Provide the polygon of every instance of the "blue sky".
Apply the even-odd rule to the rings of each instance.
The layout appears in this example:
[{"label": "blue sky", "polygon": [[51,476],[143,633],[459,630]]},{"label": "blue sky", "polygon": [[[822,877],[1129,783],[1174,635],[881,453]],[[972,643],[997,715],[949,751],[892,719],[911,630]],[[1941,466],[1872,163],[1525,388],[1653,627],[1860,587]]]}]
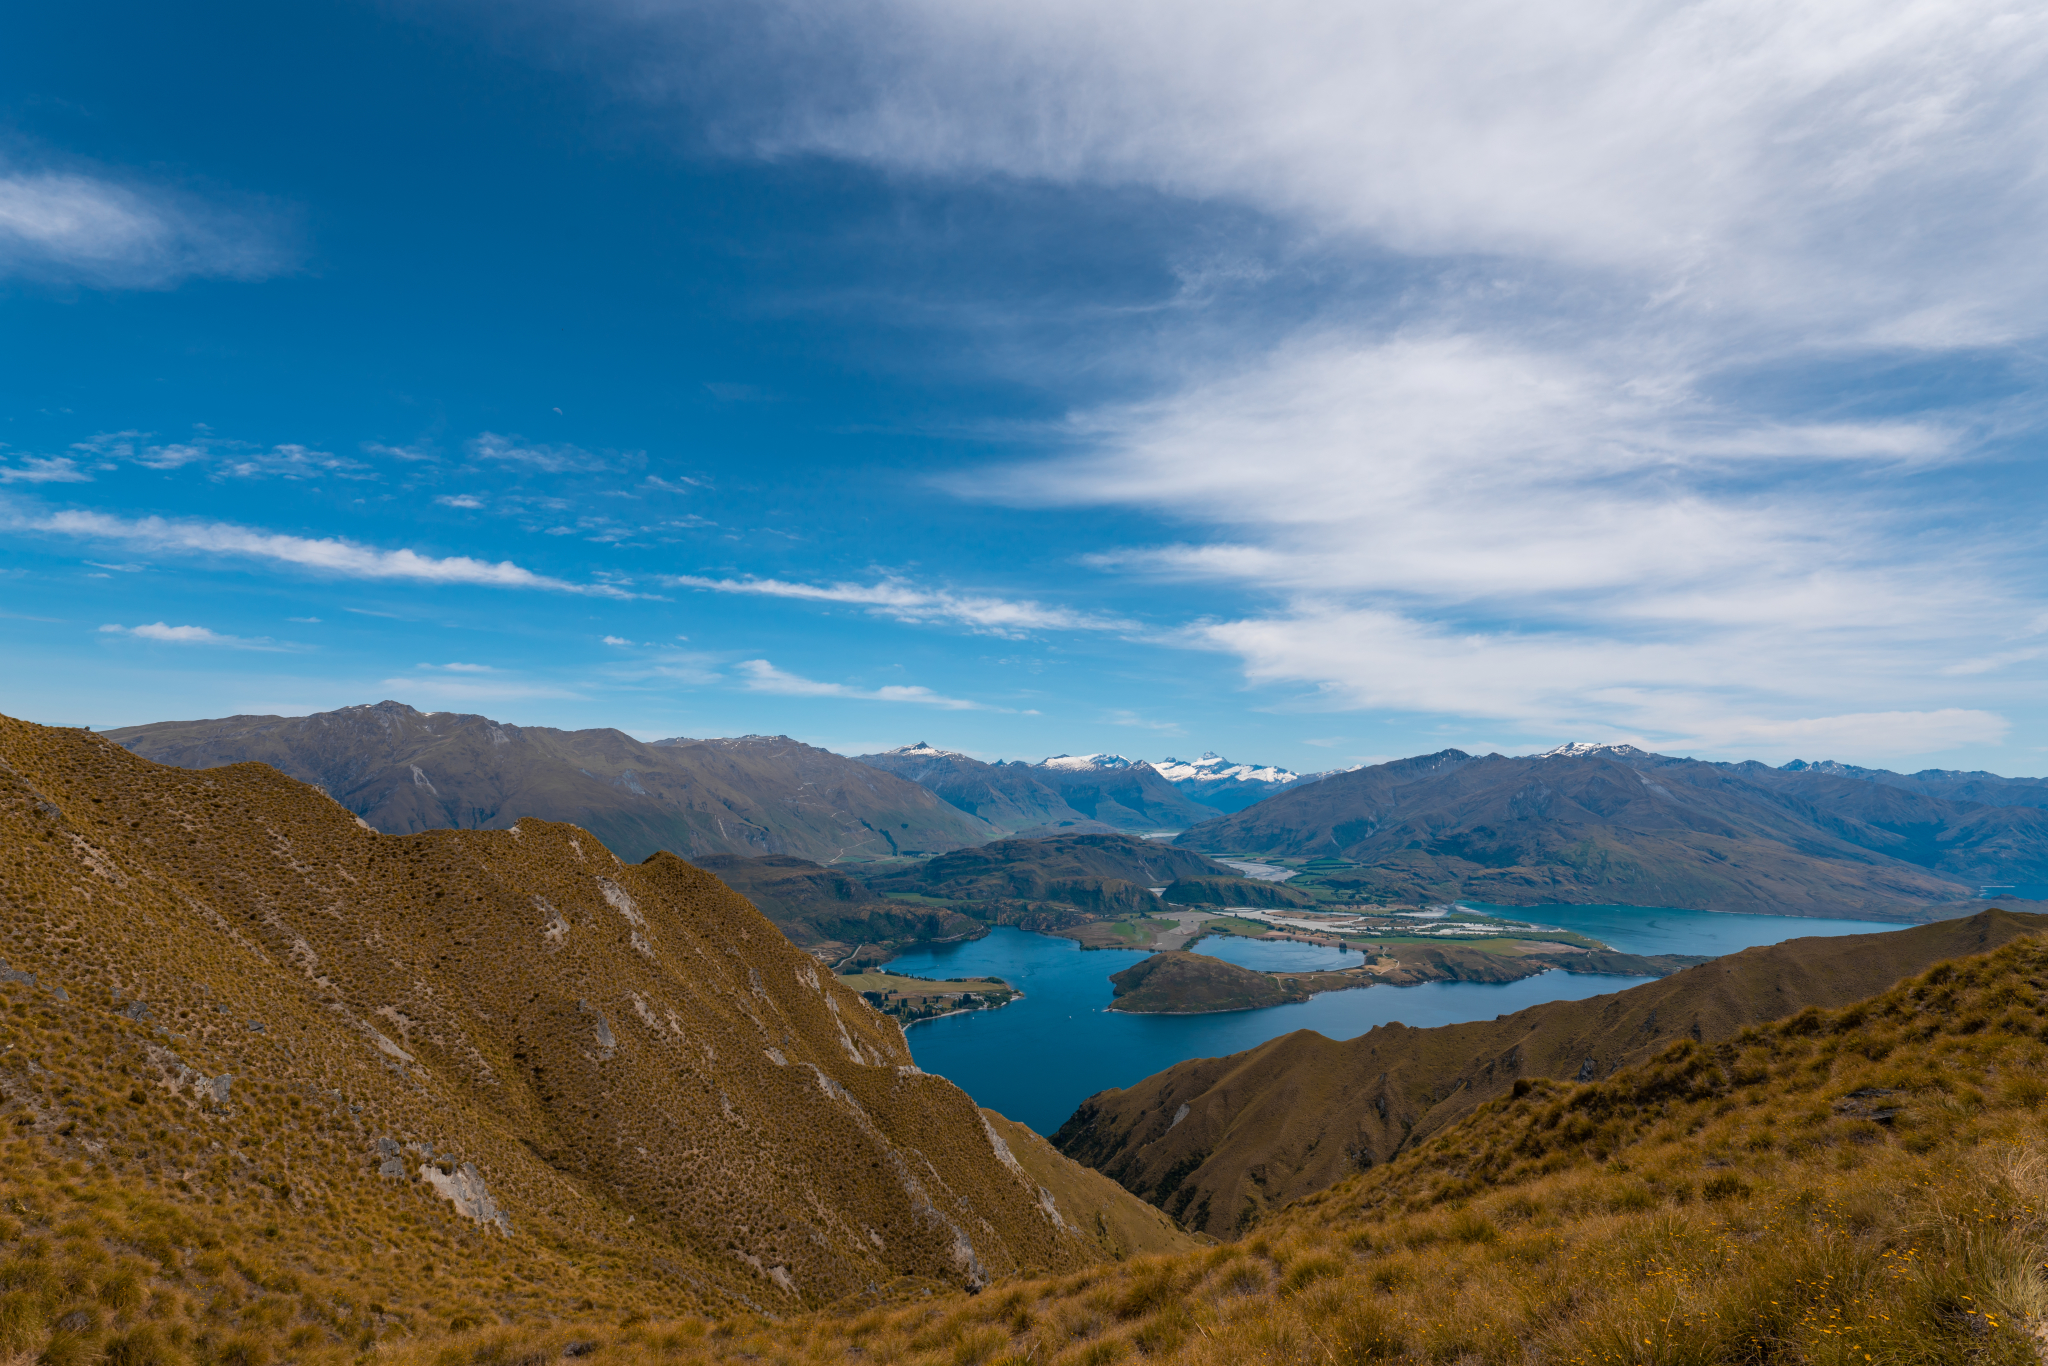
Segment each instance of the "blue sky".
[{"label": "blue sky", "polygon": [[2042,547],[2048,18],[1986,4],[1507,4],[811,3],[311,4],[23,6],[0,20],[0,711],[93,726],[399,700],[531,724],[614,726],[644,736],[783,732],[850,753],[923,739],[993,758],[1110,749],[1149,758],[1205,750],[1308,770],[1453,746],[1519,752],[1589,738],[1707,756],[2048,771],[2048,580]]}]

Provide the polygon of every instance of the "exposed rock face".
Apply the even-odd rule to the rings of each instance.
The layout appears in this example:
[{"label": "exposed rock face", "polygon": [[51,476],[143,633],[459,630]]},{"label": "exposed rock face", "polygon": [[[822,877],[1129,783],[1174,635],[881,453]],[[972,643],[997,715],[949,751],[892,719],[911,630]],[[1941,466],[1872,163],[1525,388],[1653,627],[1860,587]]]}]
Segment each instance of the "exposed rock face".
[{"label": "exposed rock face", "polygon": [[1932,919],[1988,882],[2048,882],[2048,809],[1949,801],[1884,783],[1822,773],[1666,758],[1624,746],[1568,746],[1547,755],[1519,758],[1448,751],[1335,775],[1279,794],[1245,811],[1189,829],[1176,843],[1205,852],[1339,857],[1361,865],[1351,872],[1325,874],[1327,886],[1369,900],[1404,901],[1459,898],[1504,904],[1615,903],[1805,915]]},{"label": "exposed rock face", "polygon": [[393,701],[301,717],[253,716],[147,725],[104,732],[116,741],[157,762],[195,769],[257,760],[320,788],[384,833],[411,833],[438,828],[505,829],[527,816],[578,823],[631,862],[663,849],[684,856],[789,854],[824,860],[938,852],[982,842],[1002,832],[908,781],[779,735],[644,743],[613,729],[570,731],[502,724],[478,715],[421,712]]},{"label": "exposed rock face", "polygon": [[1803,1007],[1843,1007],[1947,959],[1989,951],[2022,936],[2048,932],[2048,916],[1991,910],[1969,918],[1874,935],[1803,939],[1734,954],[1619,993],[1576,1001],[1555,1001],[1494,1019],[1421,1030],[1394,1023],[1341,1043],[1304,1029],[1227,1058],[1189,1060],[1126,1088],[1092,1095],[1054,1136],[1054,1145],[1164,1208],[1192,1229],[1228,1237],[1245,1219],[1313,1193],[1419,1144],[1528,1076],[1592,1081],[1645,1059],[1679,1039],[1723,1039],[1748,1024],[1782,1018]]},{"label": "exposed rock face", "polygon": [[[0,719],[0,926],[15,986],[91,1014],[113,1058],[187,1125],[286,1166],[291,1189],[348,1208],[424,1182],[462,1214],[520,1239],[571,1239],[621,1249],[648,1273],[672,1277],[675,1304],[791,1306],[826,1302],[903,1275],[962,1287],[1017,1270],[1078,1267],[1102,1249],[1047,1213],[1036,1182],[1002,1161],[974,1104],[952,1084],[915,1069],[900,1030],[835,981],[717,878],[666,853],[629,866],[580,828],[530,819],[504,830],[378,835],[333,801],[259,763],[198,771],[157,766],[96,735]],[[291,1103],[287,1127],[266,1113]]]}]

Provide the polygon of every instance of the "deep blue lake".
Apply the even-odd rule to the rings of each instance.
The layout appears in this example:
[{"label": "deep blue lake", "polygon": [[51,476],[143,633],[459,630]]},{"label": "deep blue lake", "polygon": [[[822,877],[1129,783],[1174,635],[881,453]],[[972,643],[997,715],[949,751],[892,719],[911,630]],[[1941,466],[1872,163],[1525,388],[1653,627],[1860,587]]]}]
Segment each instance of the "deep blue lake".
[{"label": "deep blue lake", "polygon": [[[906,1034],[918,1066],[951,1079],[981,1103],[1050,1136],[1094,1091],[1125,1086],[1186,1059],[1234,1053],[1298,1029],[1313,1029],[1333,1039],[1347,1039],[1394,1020],[1419,1027],[1495,1017],[1550,1000],[1580,999],[1628,989],[1646,978],[1552,972],[1510,983],[1430,983],[1407,987],[1381,986],[1323,994],[1303,1003],[1253,1011],[1191,1016],[1128,1015],[1104,1010],[1113,997],[1108,977],[1146,956],[1137,950],[1084,950],[1070,941],[1001,927],[979,941],[921,947],[890,962],[890,970],[937,978],[999,976],[1023,991],[1026,998],[1000,1010],[956,1015],[916,1025]],[[1628,952],[1718,954],[1801,936],[1863,933],[1901,928],[1885,923],[1754,916],[1630,907],[1500,908],[1513,918],[1578,930]],[[1218,936],[1201,941],[1196,950],[1263,971],[1357,964],[1357,956],[1309,945],[1258,942]]]}]

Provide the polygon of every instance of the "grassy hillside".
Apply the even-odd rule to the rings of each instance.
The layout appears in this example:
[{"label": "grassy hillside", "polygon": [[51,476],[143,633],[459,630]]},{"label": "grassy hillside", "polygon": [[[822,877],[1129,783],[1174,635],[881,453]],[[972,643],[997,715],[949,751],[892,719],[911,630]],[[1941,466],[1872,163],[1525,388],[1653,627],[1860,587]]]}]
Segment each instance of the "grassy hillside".
[{"label": "grassy hillside", "polygon": [[1553,1001],[1498,1018],[1426,1029],[1390,1024],[1341,1043],[1303,1029],[1233,1056],[1185,1061],[1125,1089],[1090,1096],[1053,1138],[1063,1152],[1110,1175],[1197,1229],[1226,1237],[1247,1226],[1263,1212],[1327,1188],[1366,1166],[1383,1164],[1529,1077],[1597,1079],[1646,1059],[1677,1039],[1713,1040],[1806,1006],[1845,1007],[1943,959],[1987,950],[2048,928],[2048,917],[1992,911],[1971,918],[1873,935],[1803,939],[1731,955],[1622,992],[1575,1001]]},{"label": "grassy hillside", "polygon": [[2048,950],[2031,937],[1989,955],[1942,966],[1845,1011],[1807,1010],[1716,1044],[1680,1039],[1643,1064],[1593,1084],[1530,1080],[1415,1150],[1260,1222],[1245,1239],[1198,1252],[1147,1258],[859,1315],[735,1326],[732,1338],[677,1353],[683,1360],[932,1363],[1172,1361],[1197,1366],[1261,1363],[1641,1363],[1988,1364],[2033,1366],[2048,1332],[2048,1290],[2041,1249],[2048,1236],[2048,1149],[2044,1149]]},{"label": "grassy hillside", "polygon": [[380,831],[403,834],[443,828],[506,829],[527,816],[579,824],[631,862],[663,849],[683,856],[791,854],[821,860],[885,858],[912,851],[937,852],[982,842],[1000,832],[903,779],[781,736],[643,743],[613,729],[573,731],[505,725],[474,714],[426,713],[391,701],[302,717],[246,716],[129,727],[105,734],[154,762],[201,769],[255,760],[324,790]]},{"label": "grassy hillside", "polygon": [[1448,751],[1340,774],[1286,791],[1247,810],[1191,828],[1176,842],[1207,853],[1342,859],[1352,866],[1324,881],[1358,900],[1388,902],[1464,899],[1501,904],[1616,903],[1807,915],[1929,920],[1988,881],[2048,881],[2048,812],[2030,807],[1981,807],[1854,779],[1725,766],[1633,752],[1508,758]]},{"label": "grassy hillside", "polygon": [[529,820],[508,831],[380,835],[323,796],[258,764],[198,771],[158,767],[95,735],[0,719],[0,1112],[0,1237],[21,1260],[0,1271],[0,1324],[17,1342],[58,1329],[86,1361],[133,1328],[187,1334],[176,1352],[221,1361],[352,1351],[383,1337],[564,1315],[798,1310],[900,1282],[945,1287],[1100,1258],[1083,1209],[1058,1219],[964,1093],[915,1069],[901,1034],[713,877],[667,854],[627,866],[581,829]]}]

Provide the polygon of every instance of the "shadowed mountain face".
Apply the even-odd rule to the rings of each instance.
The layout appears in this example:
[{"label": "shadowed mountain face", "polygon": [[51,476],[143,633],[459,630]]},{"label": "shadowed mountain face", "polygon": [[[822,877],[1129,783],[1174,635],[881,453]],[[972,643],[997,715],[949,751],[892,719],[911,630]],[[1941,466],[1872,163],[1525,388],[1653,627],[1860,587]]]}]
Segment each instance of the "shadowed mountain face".
[{"label": "shadowed mountain face", "polygon": [[943,855],[900,874],[869,879],[876,891],[915,892],[935,897],[975,901],[1021,900],[1066,902],[1094,912],[1121,914],[1147,910],[1159,904],[1147,888],[1170,885],[1182,878],[1242,880],[1232,870],[1194,853],[1124,835],[1065,835],[1039,839],[1008,839]]},{"label": "shadowed mountain face", "polygon": [[1055,788],[1045,783],[1026,765],[987,764],[956,752],[938,749],[922,742],[882,753],[857,756],[857,762],[882,769],[922,786],[956,808],[987,821],[1007,833],[1085,822],[1091,818],[1069,806]]},{"label": "shadowed mountain face", "polygon": [[[180,1161],[201,1207],[259,1198],[242,1222],[348,1227],[399,1240],[421,1218],[447,1221],[446,1258],[487,1234],[516,1259],[543,1247],[597,1267],[623,1256],[669,1308],[825,1304],[900,1275],[962,1287],[1017,1270],[1071,1268],[1103,1256],[1089,1208],[1059,1217],[960,1090],[913,1067],[900,1029],[835,981],[718,879],[666,853],[628,866],[579,828],[529,819],[508,830],[379,835],[325,796],[258,763],[198,771],[155,766],[97,735],[0,719],[0,929],[7,957],[0,983],[41,991],[45,1018],[91,1047],[41,1055],[86,1089],[108,1068],[130,1101],[43,1124],[53,1155],[146,1172],[166,1200]],[[14,1108],[42,1072],[0,1068],[0,1102]],[[241,1156],[215,1164],[177,1155],[224,1148]],[[33,1098],[8,1123],[43,1123]]]},{"label": "shadowed mountain face", "polygon": [[980,934],[982,924],[948,909],[924,907],[881,897],[863,881],[839,870],[790,856],[709,855],[692,860],[744,896],[798,946],[838,958],[865,944],[892,951],[903,945]]},{"label": "shadowed mountain face", "polygon": [[1059,793],[1067,805],[1089,819],[1134,832],[1182,829],[1216,817],[1216,811],[1190,800],[1148,763],[1138,762],[1119,767],[1080,766],[1069,768],[1052,761],[1029,767],[1030,775]]},{"label": "shadowed mountain face", "polygon": [[1747,1024],[1779,1019],[1804,1008],[1845,1006],[1946,959],[1990,951],[2016,938],[2048,932],[2048,916],[1992,910],[1964,919],[1874,935],[1803,939],[1744,951],[1614,995],[1540,1005],[1498,1019],[1419,1030],[1394,1023],[1341,1043],[1304,1029],[1226,1058],[1190,1060],[1126,1088],[1091,1096],[1053,1138],[1064,1153],[1101,1170],[1197,1230],[1227,1237],[1250,1220],[1410,1149],[1528,1077],[1591,1081],[1649,1058],[1674,1041],[1723,1039]]},{"label": "shadowed mountain face", "polygon": [[572,731],[504,725],[476,715],[423,712],[391,701],[296,718],[253,716],[129,727],[104,733],[145,758],[190,769],[257,760],[324,790],[382,832],[408,833],[437,828],[504,829],[526,816],[579,823],[629,861],[662,849],[679,854],[792,854],[826,861],[942,851],[982,842],[999,832],[912,783],[784,737],[640,742],[614,729]]},{"label": "shadowed mountain face", "polygon": [[859,758],[859,762],[882,768],[927,787],[954,806],[1010,831],[1054,832],[1068,825],[1137,832],[1179,829],[1215,816],[1216,812],[1189,799],[1150,765],[1113,756],[1089,756],[1079,761],[1062,757],[1039,764],[986,764],[965,755],[921,744]]},{"label": "shadowed mountain face", "polygon": [[1341,857],[1362,866],[1329,881],[1368,900],[1466,899],[1511,904],[1602,902],[1807,915],[1918,919],[1974,894],[1979,883],[2048,881],[2048,810],[1947,801],[1876,782],[1832,775],[1671,759],[1622,747],[1525,758],[1476,757],[1454,750],[1331,776],[1184,833],[1177,844],[1206,852]]},{"label": "shadowed mountain face", "polygon": [[1817,777],[1853,778],[1951,801],[1973,802],[1991,806],[2021,806],[2048,807],[2048,778],[2006,777],[1987,772],[1931,769],[1907,774],[1824,761],[1815,764],[1796,760],[1772,771],[1783,773],[1802,773]]}]

